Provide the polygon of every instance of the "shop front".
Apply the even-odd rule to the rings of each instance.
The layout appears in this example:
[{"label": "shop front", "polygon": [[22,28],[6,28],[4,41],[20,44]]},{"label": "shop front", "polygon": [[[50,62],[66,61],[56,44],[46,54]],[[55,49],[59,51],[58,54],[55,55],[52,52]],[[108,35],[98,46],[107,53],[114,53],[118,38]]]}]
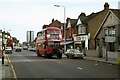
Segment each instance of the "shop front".
[{"label": "shop front", "polygon": [[74,47],[75,49],[79,49],[80,51],[86,48],[88,49],[88,36],[86,35],[80,35],[82,36],[78,36],[74,37]]}]

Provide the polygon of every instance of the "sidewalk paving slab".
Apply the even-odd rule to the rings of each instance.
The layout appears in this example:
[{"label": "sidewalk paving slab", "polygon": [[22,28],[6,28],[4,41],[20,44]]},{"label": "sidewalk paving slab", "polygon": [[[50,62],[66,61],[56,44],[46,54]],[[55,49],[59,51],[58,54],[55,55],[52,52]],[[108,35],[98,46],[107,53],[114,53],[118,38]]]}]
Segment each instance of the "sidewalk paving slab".
[{"label": "sidewalk paving slab", "polygon": [[4,64],[2,64],[2,59],[0,57],[0,80],[2,80],[4,77],[4,79],[11,78],[12,78],[11,71],[9,64],[7,59],[5,57]]},{"label": "sidewalk paving slab", "polygon": [[92,60],[95,61],[107,63],[112,64],[118,64],[117,59],[115,59],[109,58],[107,62],[106,59],[107,58],[101,58],[93,57],[89,57],[85,56],[84,59]]}]

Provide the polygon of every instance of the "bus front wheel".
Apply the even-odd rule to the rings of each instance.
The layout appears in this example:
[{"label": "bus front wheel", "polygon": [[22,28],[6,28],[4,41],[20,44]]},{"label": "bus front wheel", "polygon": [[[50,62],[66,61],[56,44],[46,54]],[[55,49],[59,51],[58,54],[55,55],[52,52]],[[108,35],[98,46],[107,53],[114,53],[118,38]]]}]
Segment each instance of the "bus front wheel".
[{"label": "bus front wheel", "polygon": [[41,56],[39,52],[38,50],[37,52],[36,52],[38,57],[42,57]]},{"label": "bus front wheel", "polygon": [[46,51],[44,54],[45,58],[48,58],[48,53]]},{"label": "bus front wheel", "polygon": [[62,53],[58,53],[57,56],[60,60],[62,57]]}]

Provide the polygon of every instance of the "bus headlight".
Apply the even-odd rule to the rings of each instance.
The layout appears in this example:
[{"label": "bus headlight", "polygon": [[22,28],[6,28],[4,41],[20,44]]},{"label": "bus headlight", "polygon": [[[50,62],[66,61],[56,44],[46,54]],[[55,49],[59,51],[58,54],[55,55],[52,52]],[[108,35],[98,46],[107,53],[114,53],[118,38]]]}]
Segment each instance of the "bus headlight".
[{"label": "bus headlight", "polygon": [[47,38],[50,38],[50,34],[47,34]]},{"label": "bus headlight", "polygon": [[60,39],[62,39],[62,35],[59,35]]}]

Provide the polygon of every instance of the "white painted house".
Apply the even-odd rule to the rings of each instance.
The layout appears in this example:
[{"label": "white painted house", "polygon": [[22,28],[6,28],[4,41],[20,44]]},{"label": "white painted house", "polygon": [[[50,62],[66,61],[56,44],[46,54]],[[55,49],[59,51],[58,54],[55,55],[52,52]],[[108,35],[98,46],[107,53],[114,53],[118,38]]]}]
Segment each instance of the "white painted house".
[{"label": "white painted house", "polygon": [[76,23],[77,29],[77,36],[74,37],[75,43],[75,45],[80,45],[82,49],[86,48],[88,51],[88,38],[89,40],[88,35],[86,30],[86,26],[87,22],[86,24],[85,21],[87,18],[86,14],[85,13],[81,13],[78,18],[77,21],[77,25]]}]

